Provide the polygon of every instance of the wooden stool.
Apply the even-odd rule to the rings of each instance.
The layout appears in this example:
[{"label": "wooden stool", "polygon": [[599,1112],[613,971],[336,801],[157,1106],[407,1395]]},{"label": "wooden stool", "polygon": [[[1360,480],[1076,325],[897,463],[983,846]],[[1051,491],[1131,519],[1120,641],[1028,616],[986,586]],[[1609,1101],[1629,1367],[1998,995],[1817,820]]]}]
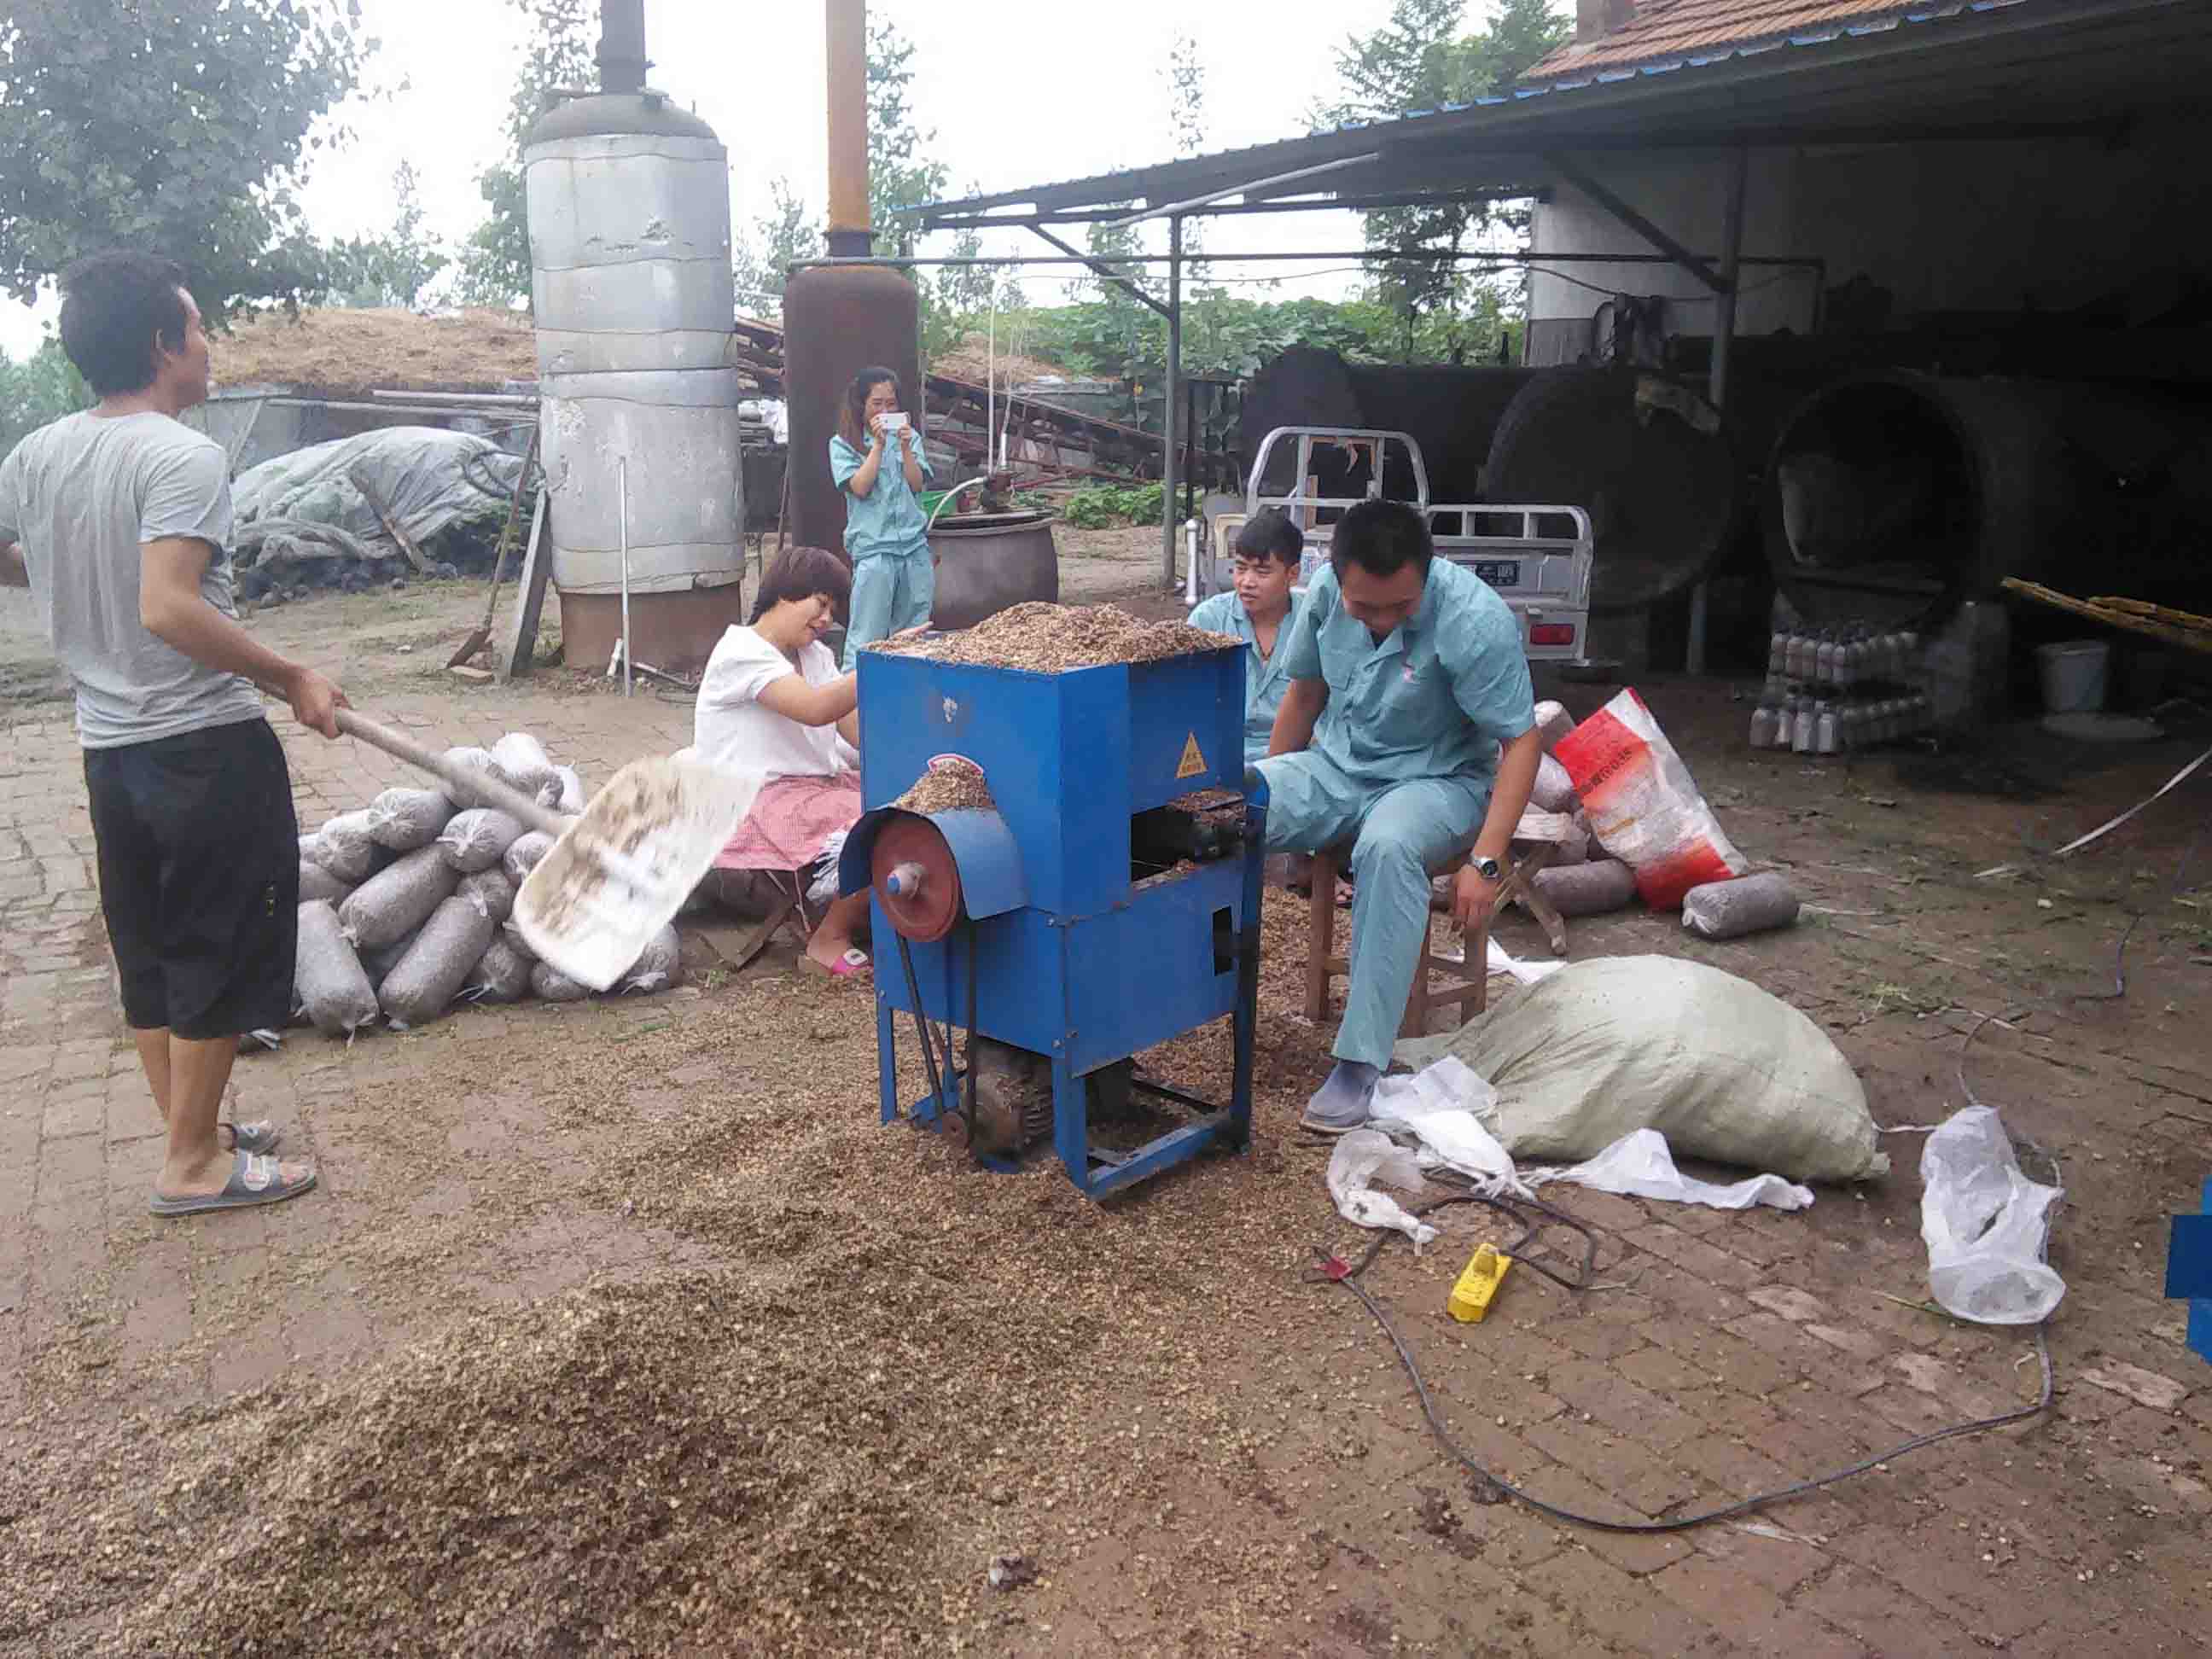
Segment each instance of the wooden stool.
[{"label": "wooden stool", "polygon": [[[1462,1024],[1468,1018],[1468,1005],[1478,1014],[1486,1008],[1488,921],[1464,941],[1464,960],[1457,963],[1432,954],[1432,905],[1401,1028],[1401,1036],[1427,1036],[1430,1011],[1437,1006],[1458,1004]],[[1329,1017],[1331,981],[1351,971],[1350,956],[1335,953],[1338,877],[1351,849],[1340,846],[1316,854],[1312,858],[1309,951],[1306,977],[1306,1015],[1317,1023]],[[1468,865],[1468,856],[1461,854],[1431,869],[1430,878],[1456,873]],[[1443,984],[1431,988],[1431,973],[1444,975]]]}]

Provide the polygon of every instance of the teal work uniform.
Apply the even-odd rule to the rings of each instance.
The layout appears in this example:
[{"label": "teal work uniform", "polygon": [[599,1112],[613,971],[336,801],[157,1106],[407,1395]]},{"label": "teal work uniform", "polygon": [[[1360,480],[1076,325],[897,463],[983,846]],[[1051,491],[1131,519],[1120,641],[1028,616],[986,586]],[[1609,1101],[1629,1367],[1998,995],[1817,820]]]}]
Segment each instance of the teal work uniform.
[{"label": "teal work uniform", "polygon": [[1299,596],[1291,595],[1291,608],[1279,625],[1273,652],[1263,657],[1259,648],[1255,628],[1238,594],[1231,592],[1212,596],[1194,608],[1187,619],[1191,626],[1241,638],[1246,644],[1244,750],[1248,764],[1267,756],[1275,719],[1289,682],[1285,647],[1291,635],[1299,610]]},{"label": "teal work uniform", "polygon": [[[846,498],[845,549],[854,567],[842,667],[850,672],[860,647],[930,621],[933,606],[934,568],[927,538],[927,520],[904,472],[901,443],[888,442],[871,491],[858,497],[847,487],[867,456],[839,435],[829,442],[831,475]],[[934,479],[917,433],[915,451],[925,480]]]},{"label": "teal work uniform", "polygon": [[1277,647],[1289,679],[1325,681],[1329,696],[1309,749],[1259,763],[1269,792],[1267,832],[1270,851],[1313,852],[1352,842],[1352,976],[1334,1053],[1339,1059],[1388,1067],[1429,921],[1430,866],[1470,847],[1487,810],[1500,747],[1532,728],[1533,692],[1516,617],[1504,601],[1474,574],[1439,557],[1431,561],[1422,599],[1413,615],[1381,642],[1345,610],[1334,570],[1324,569],[1307,591],[1294,628]]}]

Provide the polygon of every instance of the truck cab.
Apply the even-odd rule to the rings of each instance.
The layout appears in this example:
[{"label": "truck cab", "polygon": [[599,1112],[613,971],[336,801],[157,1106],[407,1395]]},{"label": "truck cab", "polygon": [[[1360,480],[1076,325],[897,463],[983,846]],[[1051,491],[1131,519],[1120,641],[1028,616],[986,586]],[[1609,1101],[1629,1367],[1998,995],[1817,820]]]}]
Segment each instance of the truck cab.
[{"label": "truck cab", "polygon": [[1209,557],[1193,556],[1186,596],[1192,604],[1218,588],[1237,529],[1252,515],[1270,506],[1289,514],[1306,538],[1298,592],[1328,559],[1330,530],[1349,507],[1368,499],[1402,500],[1425,515],[1439,556],[1468,568],[1499,593],[1517,617],[1525,653],[1531,661],[1581,661],[1586,659],[1593,540],[1589,514],[1581,507],[1547,504],[1433,502],[1419,444],[1402,431],[1285,426],[1267,434],[1254,459],[1242,512],[1216,514],[1211,524]]}]

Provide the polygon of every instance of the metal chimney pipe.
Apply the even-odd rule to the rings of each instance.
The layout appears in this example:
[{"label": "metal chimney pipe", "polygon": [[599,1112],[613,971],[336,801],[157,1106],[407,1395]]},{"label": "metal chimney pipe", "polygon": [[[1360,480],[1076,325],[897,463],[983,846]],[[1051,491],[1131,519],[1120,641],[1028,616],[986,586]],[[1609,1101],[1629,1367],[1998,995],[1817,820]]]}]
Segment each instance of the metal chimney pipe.
[{"label": "metal chimney pipe", "polygon": [[650,63],[646,55],[643,0],[601,0],[601,34],[595,54],[603,94],[638,94],[644,89]]},{"label": "metal chimney pipe", "polygon": [[872,252],[867,154],[866,0],[825,0],[829,199],[826,243],[831,256],[864,256]]}]

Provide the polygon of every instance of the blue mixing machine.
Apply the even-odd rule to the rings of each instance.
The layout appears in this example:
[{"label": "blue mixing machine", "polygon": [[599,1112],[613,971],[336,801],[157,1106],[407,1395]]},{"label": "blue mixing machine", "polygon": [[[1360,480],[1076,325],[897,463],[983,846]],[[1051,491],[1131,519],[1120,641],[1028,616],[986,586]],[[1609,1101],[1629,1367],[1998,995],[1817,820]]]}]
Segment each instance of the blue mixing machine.
[{"label": "blue mixing machine", "polygon": [[[1042,672],[867,650],[858,664],[864,813],[847,838],[839,870],[844,893],[872,892],[882,1118],[941,1129],[999,1168],[1048,1140],[1075,1185],[1095,1198],[1216,1147],[1241,1152],[1249,1139],[1264,842],[1265,791],[1243,764],[1243,648],[1225,647],[1157,660]],[[1233,1081],[1226,1103],[1202,1099],[1138,1073],[1137,1055],[1226,1016],[1232,1018]],[[903,1018],[920,1038],[927,1091],[909,1103],[899,1100],[896,1043]],[[955,1057],[955,1029],[966,1033],[965,1054]]]}]

